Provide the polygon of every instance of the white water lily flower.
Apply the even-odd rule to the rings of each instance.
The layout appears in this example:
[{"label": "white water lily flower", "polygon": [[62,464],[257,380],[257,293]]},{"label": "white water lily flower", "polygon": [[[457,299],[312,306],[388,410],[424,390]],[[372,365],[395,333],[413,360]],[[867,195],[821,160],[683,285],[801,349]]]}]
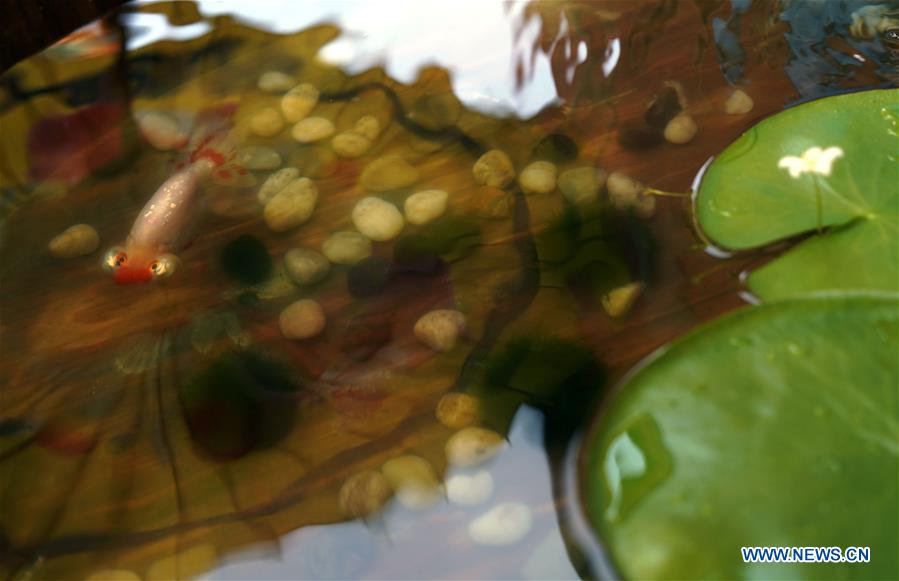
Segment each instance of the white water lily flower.
[{"label": "white water lily flower", "polygon": [[843,151],[840,147],[832,146],[822,150],[820,147],[811,147],[804,152],[801,157],[791,156],[785,156],[779,160],[778,167],[787,169],[793,178],[797,178],[804,173],[817,173],[825,176],[829,176],[831,172],[831,166],[836,159],[843,156]]}]

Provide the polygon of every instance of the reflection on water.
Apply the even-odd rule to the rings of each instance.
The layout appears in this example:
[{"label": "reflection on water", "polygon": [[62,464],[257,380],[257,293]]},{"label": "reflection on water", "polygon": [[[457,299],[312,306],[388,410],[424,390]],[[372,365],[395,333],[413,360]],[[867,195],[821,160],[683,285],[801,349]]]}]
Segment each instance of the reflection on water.
[{"label": "reflection on water", "polygon": [[[608,570],[578,523],[573,443],[610,385],[660,344],[741,303],[739,273],[766,256],[707,254],[691,225],[685,197],[649,195],[686,191],[704,163],[759,118],[809,95],[895,82],[892,13],[848,3],[791,2],[778,14],[760,2],[605,2],[453,3],[309,3],[140,3],[13,67],[0,78],[2,209],[0,279],[3,383],[0,428],[0,569],[13,578],[83,577],[115,570],[115,578],[421,578],[568,578]],[[671,470],[657,427],[646,417],[624,435],[606,467],[615,513],[621,518]],[[190,183],[173,198],[147,200],[173,174]],[[813,55],[797,48],[798,38],[813,39]]]}]

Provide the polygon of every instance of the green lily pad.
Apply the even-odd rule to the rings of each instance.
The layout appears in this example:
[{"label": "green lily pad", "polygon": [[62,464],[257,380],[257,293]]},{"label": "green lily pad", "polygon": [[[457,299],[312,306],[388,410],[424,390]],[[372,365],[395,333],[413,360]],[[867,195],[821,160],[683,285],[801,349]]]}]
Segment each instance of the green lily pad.
[{"label": "green lily pad", "polygon": [[[862,579],[895,579],[899,568],[899,314],[899,300],[888,295],[817,296],[748,308],[717,320],[673,343],[633,375],[593,426],[583,460],[582,486],[587,513],[620,573],[631,579]],[[742,547],[870,547],[870,563],[744,563],[740,554]]]},{"label": "green lily pad", "polygon": [[807,232],[810,236],[780,257],[751,273],[747,282],[751,291],[764,300],[796,296],[823,289],[899,291],[899,113],[899,89],[860,92],[821,99],[794,107],[759,123],[728,147],[709,167],[702,180],[695,203],[697,223],[713,243],[730,251],[757,248]]}]

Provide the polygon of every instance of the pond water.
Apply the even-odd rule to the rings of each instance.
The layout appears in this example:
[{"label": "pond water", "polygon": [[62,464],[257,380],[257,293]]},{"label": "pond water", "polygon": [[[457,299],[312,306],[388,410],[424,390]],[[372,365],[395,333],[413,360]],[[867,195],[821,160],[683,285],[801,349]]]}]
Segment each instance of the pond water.
[{"label": "pond water", "polygon": [[[895,10],[863,2],[610,0],[589,2],[303,2],[138,2],[10,68],[0,78],[2,217],[0,224],[0,483],[0,571],[14,579],[580,578],[617,574],[580,508],[579,447],[586,426],[618,383],[656,349],[702,323],[753,301],[740,275],[789,246],[731,255],[709,245],[694,228],[690,196],[709,160],[760,119],[811,98],[899,83]],[[176,185],[169,216],[146,204],[168,178],[189,174],[200,186]],[[280,189],[266,179],[289,167]]]}]

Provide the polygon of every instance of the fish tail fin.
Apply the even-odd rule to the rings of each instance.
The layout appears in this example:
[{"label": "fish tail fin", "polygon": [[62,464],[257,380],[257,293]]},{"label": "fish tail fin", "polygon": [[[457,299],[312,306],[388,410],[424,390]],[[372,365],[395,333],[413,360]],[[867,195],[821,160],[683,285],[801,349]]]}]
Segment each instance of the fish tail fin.
[{"label": "fish tail fin", "polygon": [[196,164],[204,161],[212,165],[208,177],[216,183],[227,186],[244,187],[255,184],[255,181],[246,169],[237,160],[237,146],[230,134],[232,127],[232,120],[237,103],[226,103],[199,111],[197,116],[193,133],[188,147],[189,157],[184,163]]}]

